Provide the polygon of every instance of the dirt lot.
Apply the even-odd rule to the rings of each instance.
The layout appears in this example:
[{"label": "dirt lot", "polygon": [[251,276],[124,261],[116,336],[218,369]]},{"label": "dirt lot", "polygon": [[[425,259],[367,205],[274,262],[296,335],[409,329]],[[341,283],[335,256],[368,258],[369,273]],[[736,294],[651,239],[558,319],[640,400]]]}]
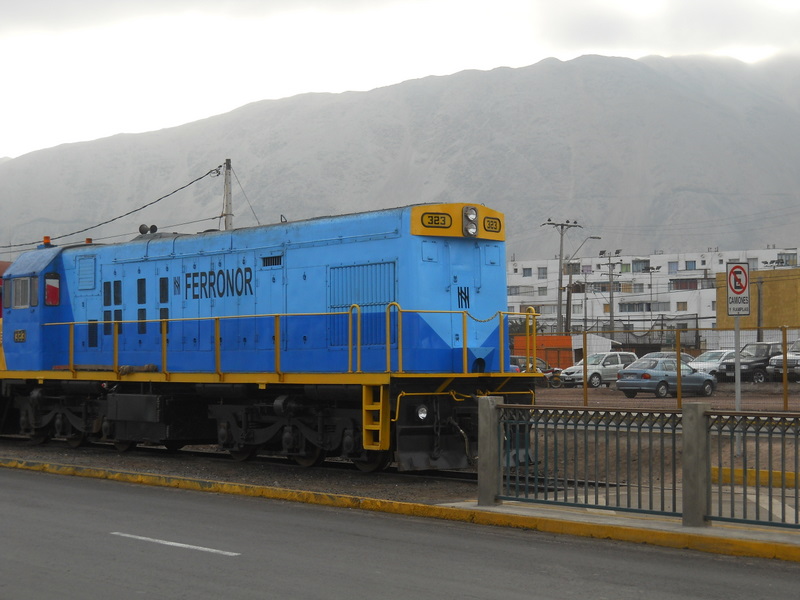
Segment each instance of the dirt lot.
[{"label": "dirt lot", "polygon": [[[588,403],[584,403],[584,388],[544,388],[537,390],[536,401],[537,405],[554,406],[585,406],[596,408],[677,410],[680,406],[677,398],[658,399],[651,395],[640,394],[635,399],[628,399],[613,386],[587,390]],[[741,387],[741,411],[784,411],[783,386],[779,383],[768,383],[756,385],[744,382]],[[709,402],[712,410],[735,411],[735,389],[732,383],[718,384],[717,389],[711,397],[687,396],[680,399],[681,403],[692,402]],[[793,412],[800,412],[800,383],[793,382],[788,384],[786,410]]]}]

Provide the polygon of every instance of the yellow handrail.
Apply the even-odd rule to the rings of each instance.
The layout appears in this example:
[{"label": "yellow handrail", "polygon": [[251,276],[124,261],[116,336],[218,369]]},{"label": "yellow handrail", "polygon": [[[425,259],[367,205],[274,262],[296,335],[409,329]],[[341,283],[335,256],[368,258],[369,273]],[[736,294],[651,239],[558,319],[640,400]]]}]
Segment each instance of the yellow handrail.
[{"label": "yellow handrail", "polygon": [[352,357],[353,339],[352,341],[353,321],[353,311],[355,310],[357,315],[356,324],[356,342],[355,346],[356,352],[356,372],[362,373],[362,365],[361,361],[362,357],[361,351],[362,347],[362,322],[360,305],[352,304],[348,313],[348,372],[353,373]]},{"label": "yellow handrail", "polygon": [[398,303],[392,302],[387,305],[386,312],[385,332],[386,356],[386,373],[392,373],[391,362],[391,312],[392,308],[396,308],[398,317],[398,339],[397,343],[398,355],[398,368],[397,372],[403,373],[402,364],[402,359],[403,355],[402,346],[402,316],[403,310]]},{"label": "yellow handrail", "polygon": [[161,355],[162,373],[164,373],[168,381],[169,379],[169,373],[167,367],[168,345],[167,341],[168,323],[167,319],[161,319],[160,322],[161,344]]},{"label": "yellow handrail", "polygon": [[[75,359],[77,348],[75,327],[108,324],[113,324],[113,341],[112,370],[118,378],[122,375],[120,365],[120,338],[122,326],[128,324],[159,323],[161,367],[155,369],[169,379],[168,360],[169,356],[168,333],[171,323],[213,321],[213,340],[214,363],[213,370],[220,381],[224,380],[221,326],[223,320],[272,318],[274,338],[274,373],[282,375],[281,364],[283,351],[281,341],[281,322],[283,318],[323,316],[347,316],[347,372],[363,373],[363,316],[361,306],[353,304],[345,311],[310,313],[292,313],[218,316],[212,317],[187,317],[163,319],[67,322],[45,323],[44,326],[69,326],[68,367],[74,378],[77,370]],[[477,319],[466,311],[444,310],[419,310],[403,309],[396,301],[386,305],[385,320],[385,356],[386,360],[385,373],[404,373],[403,313],[461,315],[462,359],[461,373],[469,374],[469,318],[482,323],[497,318],[499,323],[500,357],[500,371],[504,373],[506,346],[505,318],[509,315],[525,315],[526,333],[529,332],[537,314],[530,309],[525,313],[499,312],[485,320]],[[396,364],[393,369],[392,318],[393,310],[397,314],[396,331]],[[527,354],[531,355],[529,338]],[[535,346],[532,355],[535,360]],[[535,336],[535,324],[532,328]]]},{"label": "yellow handrail", "polygon": [[220,320],[218,316],[217,318],[214,318],[215,363],[215,368],[219,381],[223,381],[223,375],[221,365],[221,347],[220,324]]}]

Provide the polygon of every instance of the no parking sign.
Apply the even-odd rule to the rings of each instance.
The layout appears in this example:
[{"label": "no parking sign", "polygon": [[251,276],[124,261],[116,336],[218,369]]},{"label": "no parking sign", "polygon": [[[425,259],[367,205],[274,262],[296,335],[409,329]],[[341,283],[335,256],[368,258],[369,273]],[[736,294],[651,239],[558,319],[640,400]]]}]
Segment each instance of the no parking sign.
[{"label": "no parking sign", "polygon": [[749,270],[749,265],[746,263],[727,263],[727,296],[728,316],[750,316]]}]

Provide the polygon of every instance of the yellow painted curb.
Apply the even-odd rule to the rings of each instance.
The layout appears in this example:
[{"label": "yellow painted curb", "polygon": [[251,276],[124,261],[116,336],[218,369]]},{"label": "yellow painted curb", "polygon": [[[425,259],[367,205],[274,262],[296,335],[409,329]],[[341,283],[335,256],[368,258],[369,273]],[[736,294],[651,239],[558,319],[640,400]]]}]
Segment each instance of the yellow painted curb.
[{"label": "yellow painted curb", "polygon": [[55,474],[105,479],[123,482],[217,493],[242,495],[344,508],[348,508],[472,523],[483,525],[509,527],[599,539],[608,539],[682,549],[688,549],[718,554],[776,559],[800,563],[800,545],[736,539],[686,532],[674,532],[615,525],[580,522],[565,519],[504,513],[485,510],[401,502],[346,495],[294,490],[273,487],[137,473],[21,460],[0,458],[0,467],[37,471]]},{"label": "yellow painted curb", "polygon": [[776,471],[748,469],[723,467],[724,468],[712,467],[711,472],[712,483],[717,484],[728,484],[743,485],[746,479],[747,485],[752,486],[758,485],[764,487],[786,488],[791,489],[795,487],[796,483],[796,473],[789,471]]}]

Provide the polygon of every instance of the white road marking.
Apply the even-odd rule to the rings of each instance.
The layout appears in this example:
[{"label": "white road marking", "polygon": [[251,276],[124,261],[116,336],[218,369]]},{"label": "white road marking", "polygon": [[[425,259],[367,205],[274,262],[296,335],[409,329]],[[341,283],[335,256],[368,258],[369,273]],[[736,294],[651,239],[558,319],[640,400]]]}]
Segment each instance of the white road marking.
[{"label": "white road marking", "polygon": [[140,536],[118,532],[111,532],[112,535],[143,541],[181,548],[219,554],[226,556],[239,556],[240,553],[226,551],[210,548],[192,545]]},{"label": "white road marking", "polygon": [[783,522],[796,524],[796,515],[795,508],[788,504],[784,504],[780,502],[780,495],[779,491],[772,494],[771,501],[769,492],[762,491],[757,495],[754,493],[748,493],[746,498],[754,504],[758,504],[762,509],[766,510],[773,519],[780,520],[785,510],[786,520]]}]

